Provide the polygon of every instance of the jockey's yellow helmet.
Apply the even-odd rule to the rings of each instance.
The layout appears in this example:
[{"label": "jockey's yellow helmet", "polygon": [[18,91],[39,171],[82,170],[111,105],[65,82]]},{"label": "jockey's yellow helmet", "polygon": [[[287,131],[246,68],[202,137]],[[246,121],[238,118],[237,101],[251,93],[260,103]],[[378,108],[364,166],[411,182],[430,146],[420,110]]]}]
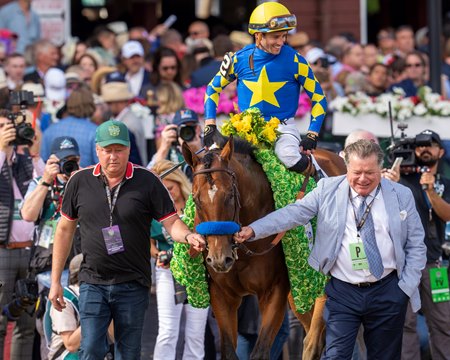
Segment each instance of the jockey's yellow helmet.
[{"label": "jockey's yellow helmet", "polygon": [[287,31],[295,28],[297,23],[295,15],[291,14],[289,10],[283,5],[277,2],[264,2],[255,8],[250,17],[248,29],[249,33],[252,35],[259,32],[263,33],[267,33],[279,31]]}]

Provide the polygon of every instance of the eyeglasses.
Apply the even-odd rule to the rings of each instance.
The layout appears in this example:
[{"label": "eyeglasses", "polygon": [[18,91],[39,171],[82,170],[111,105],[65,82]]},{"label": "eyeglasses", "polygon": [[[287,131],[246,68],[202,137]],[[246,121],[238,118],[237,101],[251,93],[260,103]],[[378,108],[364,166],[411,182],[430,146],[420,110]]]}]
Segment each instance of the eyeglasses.
[{"label": "eyeglasses", "polygon": [[414,67],[418,68],[424,66],[420,63],[416,63],[412,64],[406,64],[406,67],[409,68]]},{"label": "eyeglasses", "polygon": [[163,71],[173,70],[177,70],[177,66],[162,66],[161,69]]},{"label": "eyeglasses", "polygon": [[256,30],[262,29],[277,30],[281,30],[290,27],[295,27],[297,23],[296,20],[296,16],[294,15],[285,15],[287,16],[272,17],[267,23],[263,24],[249,24],[249,29]]},{"label": "eyeglasses", "polygon": [[196,36],[201,35],[202,32],[198,31],[193,31],[188,33],[190,34],[188,35],[192,36]]}]

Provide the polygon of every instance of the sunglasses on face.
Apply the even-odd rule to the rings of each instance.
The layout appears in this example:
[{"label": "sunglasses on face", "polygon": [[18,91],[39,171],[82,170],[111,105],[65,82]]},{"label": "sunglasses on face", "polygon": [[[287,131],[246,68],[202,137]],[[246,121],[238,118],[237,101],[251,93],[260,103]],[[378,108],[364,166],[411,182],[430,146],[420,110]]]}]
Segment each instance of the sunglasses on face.
[{"label": "sunglasses on face", "polygon": [[297,23],[296,20],[296,16],[294,15],[285,15],[287,16],[272,17],[267,23],[263,24],[250,24],[249,27],[250,29],[257,30],[261,29],[266,28],[270,30],[281,30],[290,27],[295,27]]},{"label": "sunglasses on face", "polygon": [[177,70],[177,66],[162,66],[161,69],[163,71],[173,70]]},{"label": "sunglasses on face", "polygon": [[406,67],[409,68],[413,67],[418,68],[424,66],[420,63],[416,63],[412,64],[406,64]]},{"label": "sunglasses on face", "polygon": [[202,32],[198,31],[193,31],[189,32],[189,35],[192,36],[197,36],[202,34]]}]

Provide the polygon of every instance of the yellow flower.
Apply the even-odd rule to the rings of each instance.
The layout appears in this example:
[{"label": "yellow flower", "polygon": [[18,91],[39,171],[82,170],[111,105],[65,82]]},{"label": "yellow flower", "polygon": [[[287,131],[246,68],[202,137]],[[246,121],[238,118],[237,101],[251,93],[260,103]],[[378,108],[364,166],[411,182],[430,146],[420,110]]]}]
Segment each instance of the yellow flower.
[{"label": "yellow flower", "polygon": [[237,132],[240,133],[242,131],[243,125],[242,121],[237,121],[239,122],[235,122],[233,125]]},{"label": "yellow flower", "polygon": [[272,117],[268,123],[269,126],[273,128],[277,128],[280,123],[279,119],[275,117]]},{"label": "yellow flower", "polygon": [[276,135],[275,131],[268,126],[262,131],[261,131],[260,135],[270,143],[273,143],[276,139]]},{"label": "yellow flower", "polygon": [[233,125],[241,119],[240,114],[235,114],[230,120]]},{"label": "yellow flower", "polygon": [[241,120],[242,126],[242,131],[249,133],[252,129],[252,117],[248,115],[246,115],[245,117],[244,115],[242,122]]},{"label": "yellow flower", "polygon": [[258,145],[258,140],[255,134],[254,133],[246,135],[246,140],[251,143],[255,145]]},{"label": "yellow flower", "polygon": [[228,136],[232,134],[232,126],[230,121],[225,121],[222,126],[221,131],[224,134],[222,135]]}]

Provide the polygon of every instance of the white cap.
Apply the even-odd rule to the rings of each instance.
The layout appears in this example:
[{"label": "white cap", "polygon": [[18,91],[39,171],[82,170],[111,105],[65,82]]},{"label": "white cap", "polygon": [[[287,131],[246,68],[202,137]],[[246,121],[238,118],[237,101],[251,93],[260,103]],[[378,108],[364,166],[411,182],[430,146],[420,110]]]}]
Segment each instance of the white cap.
[{"label": "white cap", "polygon": [[124,58],[130,58],[135,55],[142,56],[143,58],[144,54],[144,51],[143,47],[140,42],[132,40],[127,42],[123,45],[121,53]]},{"label": "white cap", "polygon": [[21,90],[25,91],[29,91],[33,92],[34,98],[43,98],[45,95],[44,88],[42,84],[40,83],[35,83],[27,82],[22,85]]},{"label": "white cap", "polygon": [[62,101],[66,99],[66,80],[65,75],[63,71],[57,68],[50,68],[46,73],[44,77],[45,94],[47,99],[53,101]]},{"label": "white cap", "polygon": [[321,49],[316,47],[311,49],[307,52],[305,57],[309,64],[314,63],[319,59],[325,57],[326,57],[326,55],[324,51]]}]

